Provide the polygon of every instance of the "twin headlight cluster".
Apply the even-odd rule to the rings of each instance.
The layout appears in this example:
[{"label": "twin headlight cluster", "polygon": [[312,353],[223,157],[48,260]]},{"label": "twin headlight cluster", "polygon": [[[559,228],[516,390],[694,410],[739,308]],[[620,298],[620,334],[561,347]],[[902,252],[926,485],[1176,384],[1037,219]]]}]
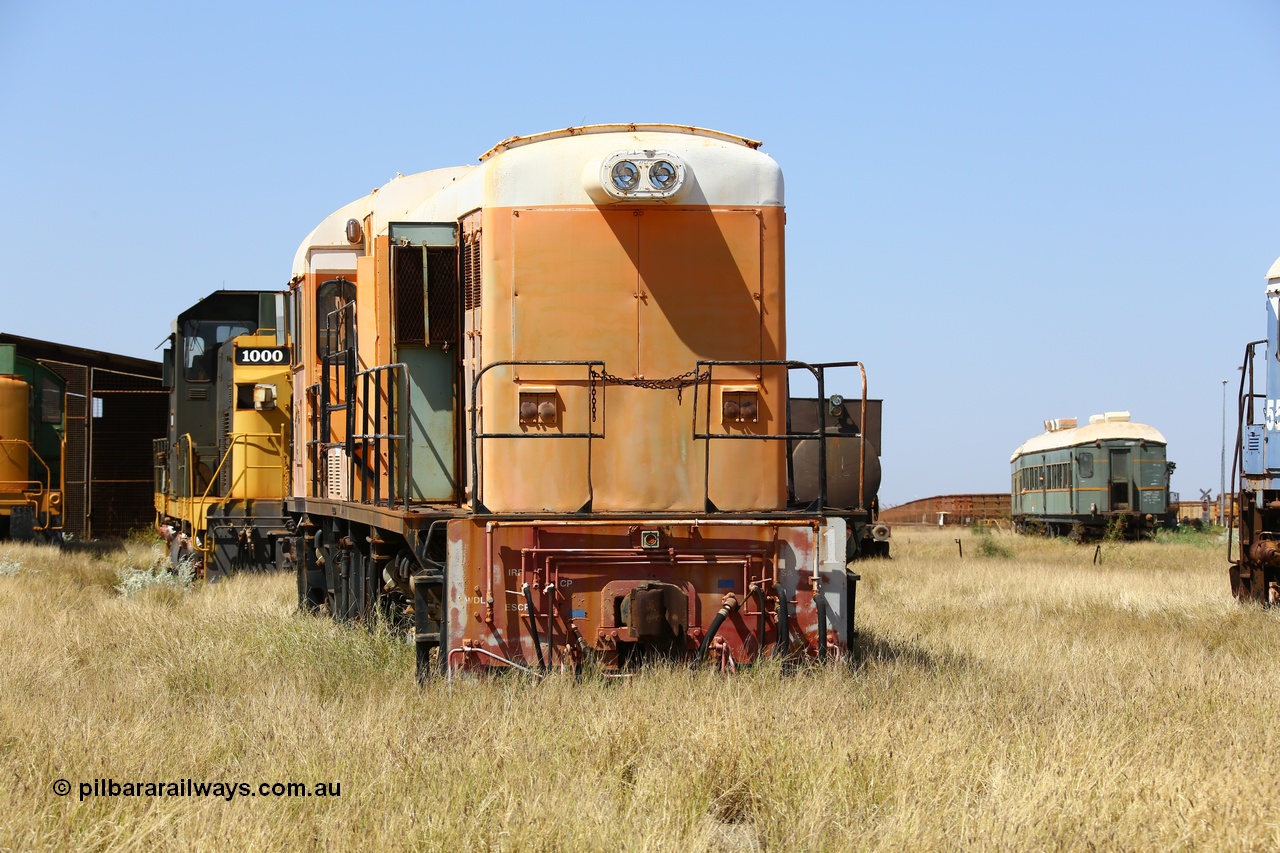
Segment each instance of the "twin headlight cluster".
[{"label": "twin headlight cluster", "polygon": [[677,195],[684,186],[687,175],[687,167],[681,159],[667,152],[648,150],[619,152],[604,159],[599,174],[599,184],[610,198],[621,201],[630,200],[658,200],[669,199]]}]

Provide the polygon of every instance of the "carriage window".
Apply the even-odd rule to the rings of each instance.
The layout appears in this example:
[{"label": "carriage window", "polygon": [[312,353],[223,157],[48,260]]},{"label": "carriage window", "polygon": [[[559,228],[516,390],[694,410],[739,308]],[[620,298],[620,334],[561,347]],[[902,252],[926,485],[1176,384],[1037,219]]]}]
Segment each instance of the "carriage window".
[{"label": "carriage window", "polygon": [[1077,456],[1077,462],[1080,478],[1090,478],[1094,475],[1093,468],[1093,453],[1083,452]]},{"label": "carriage window", "polygon": [[325,282],[317,289],[316,314],[316,328],[317,356],[321,358],[354,346],[354,306],[356,295],[354,283],[342,278]]}]

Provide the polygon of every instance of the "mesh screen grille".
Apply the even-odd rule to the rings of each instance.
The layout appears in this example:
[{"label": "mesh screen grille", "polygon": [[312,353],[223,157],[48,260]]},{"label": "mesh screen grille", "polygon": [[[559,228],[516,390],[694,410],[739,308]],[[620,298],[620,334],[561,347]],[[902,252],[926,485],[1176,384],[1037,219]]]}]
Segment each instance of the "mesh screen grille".
[{"label": "mesh screen grille", "polygon": [[417,246],[395,246],[393,250],[392,264],[395,299],[395,343],[425,343],[423,254],[422,248]]},{"label": "mesh screen grille", "polygon": [[457,251],[453,248],[432,248],[427,250],[428,275],[427,279],[429,288],[427,305],[428,311],[429,339],[431,343],[456,343],[459,336]]}]

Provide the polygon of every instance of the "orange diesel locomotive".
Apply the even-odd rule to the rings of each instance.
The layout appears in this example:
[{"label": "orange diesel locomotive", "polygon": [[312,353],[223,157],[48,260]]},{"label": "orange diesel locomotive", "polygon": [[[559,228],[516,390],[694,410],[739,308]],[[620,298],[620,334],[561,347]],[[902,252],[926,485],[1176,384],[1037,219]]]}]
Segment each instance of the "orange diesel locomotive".
[{"label": "orange diesel locomotive", "polygon": [[[752,140],[699,128],[665,125],[598,125],[506,139],[476,164],[402,176],[330,215],[304,240],[295,258],[289,301],[293,337],[291,514],[297,525],[280,558],[296,567],[300,604],[348,620],[383,615],[411,620],[421,678],[435,670],[576,667],[589,660],[610,671],[662,656],[729,667],[766,657],[826,659],[845,655],[853,637],[856,576],[846,565],[852,555],[888,553],[888,529],[875,523],[880,401],[867,399],[865,373],[857,362],[817,365],[786,360],[783,180],[778,166]],[[835,370],[854,396],[827,395]],[[789,391],[798,376],[815,396],[793,399]]]}]

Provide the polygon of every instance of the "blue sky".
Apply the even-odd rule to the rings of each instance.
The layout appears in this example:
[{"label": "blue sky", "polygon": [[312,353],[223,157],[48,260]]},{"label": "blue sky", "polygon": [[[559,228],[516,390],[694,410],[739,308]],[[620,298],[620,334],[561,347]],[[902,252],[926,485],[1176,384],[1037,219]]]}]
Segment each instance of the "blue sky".
[{"label": "blue sky", "polygon": [[0,2],[0,235],[7,263],[0,330],[150,358],[174,315],[215,288],[283,288],[299,241],[328,213],[399,173],[469,163],[502,138],[581,123],[647,121],[698,124],[759,139],[784,170],[787,188],[790,356],[808,361],[860,358],[868,365],[872,395],[885,398],[884,504],[942,493],[1008,490],[1008,454],[1048,419],[1122,409],[1166,433],[1176,489],[1190,499],[1219,484],[1223,378],[1234,383],[1245,342],[1263,336],[1263,275],[1279,254],[1280,5],[1270,0],[1037,3],[996,2],[603,4],[151,3]]}]

